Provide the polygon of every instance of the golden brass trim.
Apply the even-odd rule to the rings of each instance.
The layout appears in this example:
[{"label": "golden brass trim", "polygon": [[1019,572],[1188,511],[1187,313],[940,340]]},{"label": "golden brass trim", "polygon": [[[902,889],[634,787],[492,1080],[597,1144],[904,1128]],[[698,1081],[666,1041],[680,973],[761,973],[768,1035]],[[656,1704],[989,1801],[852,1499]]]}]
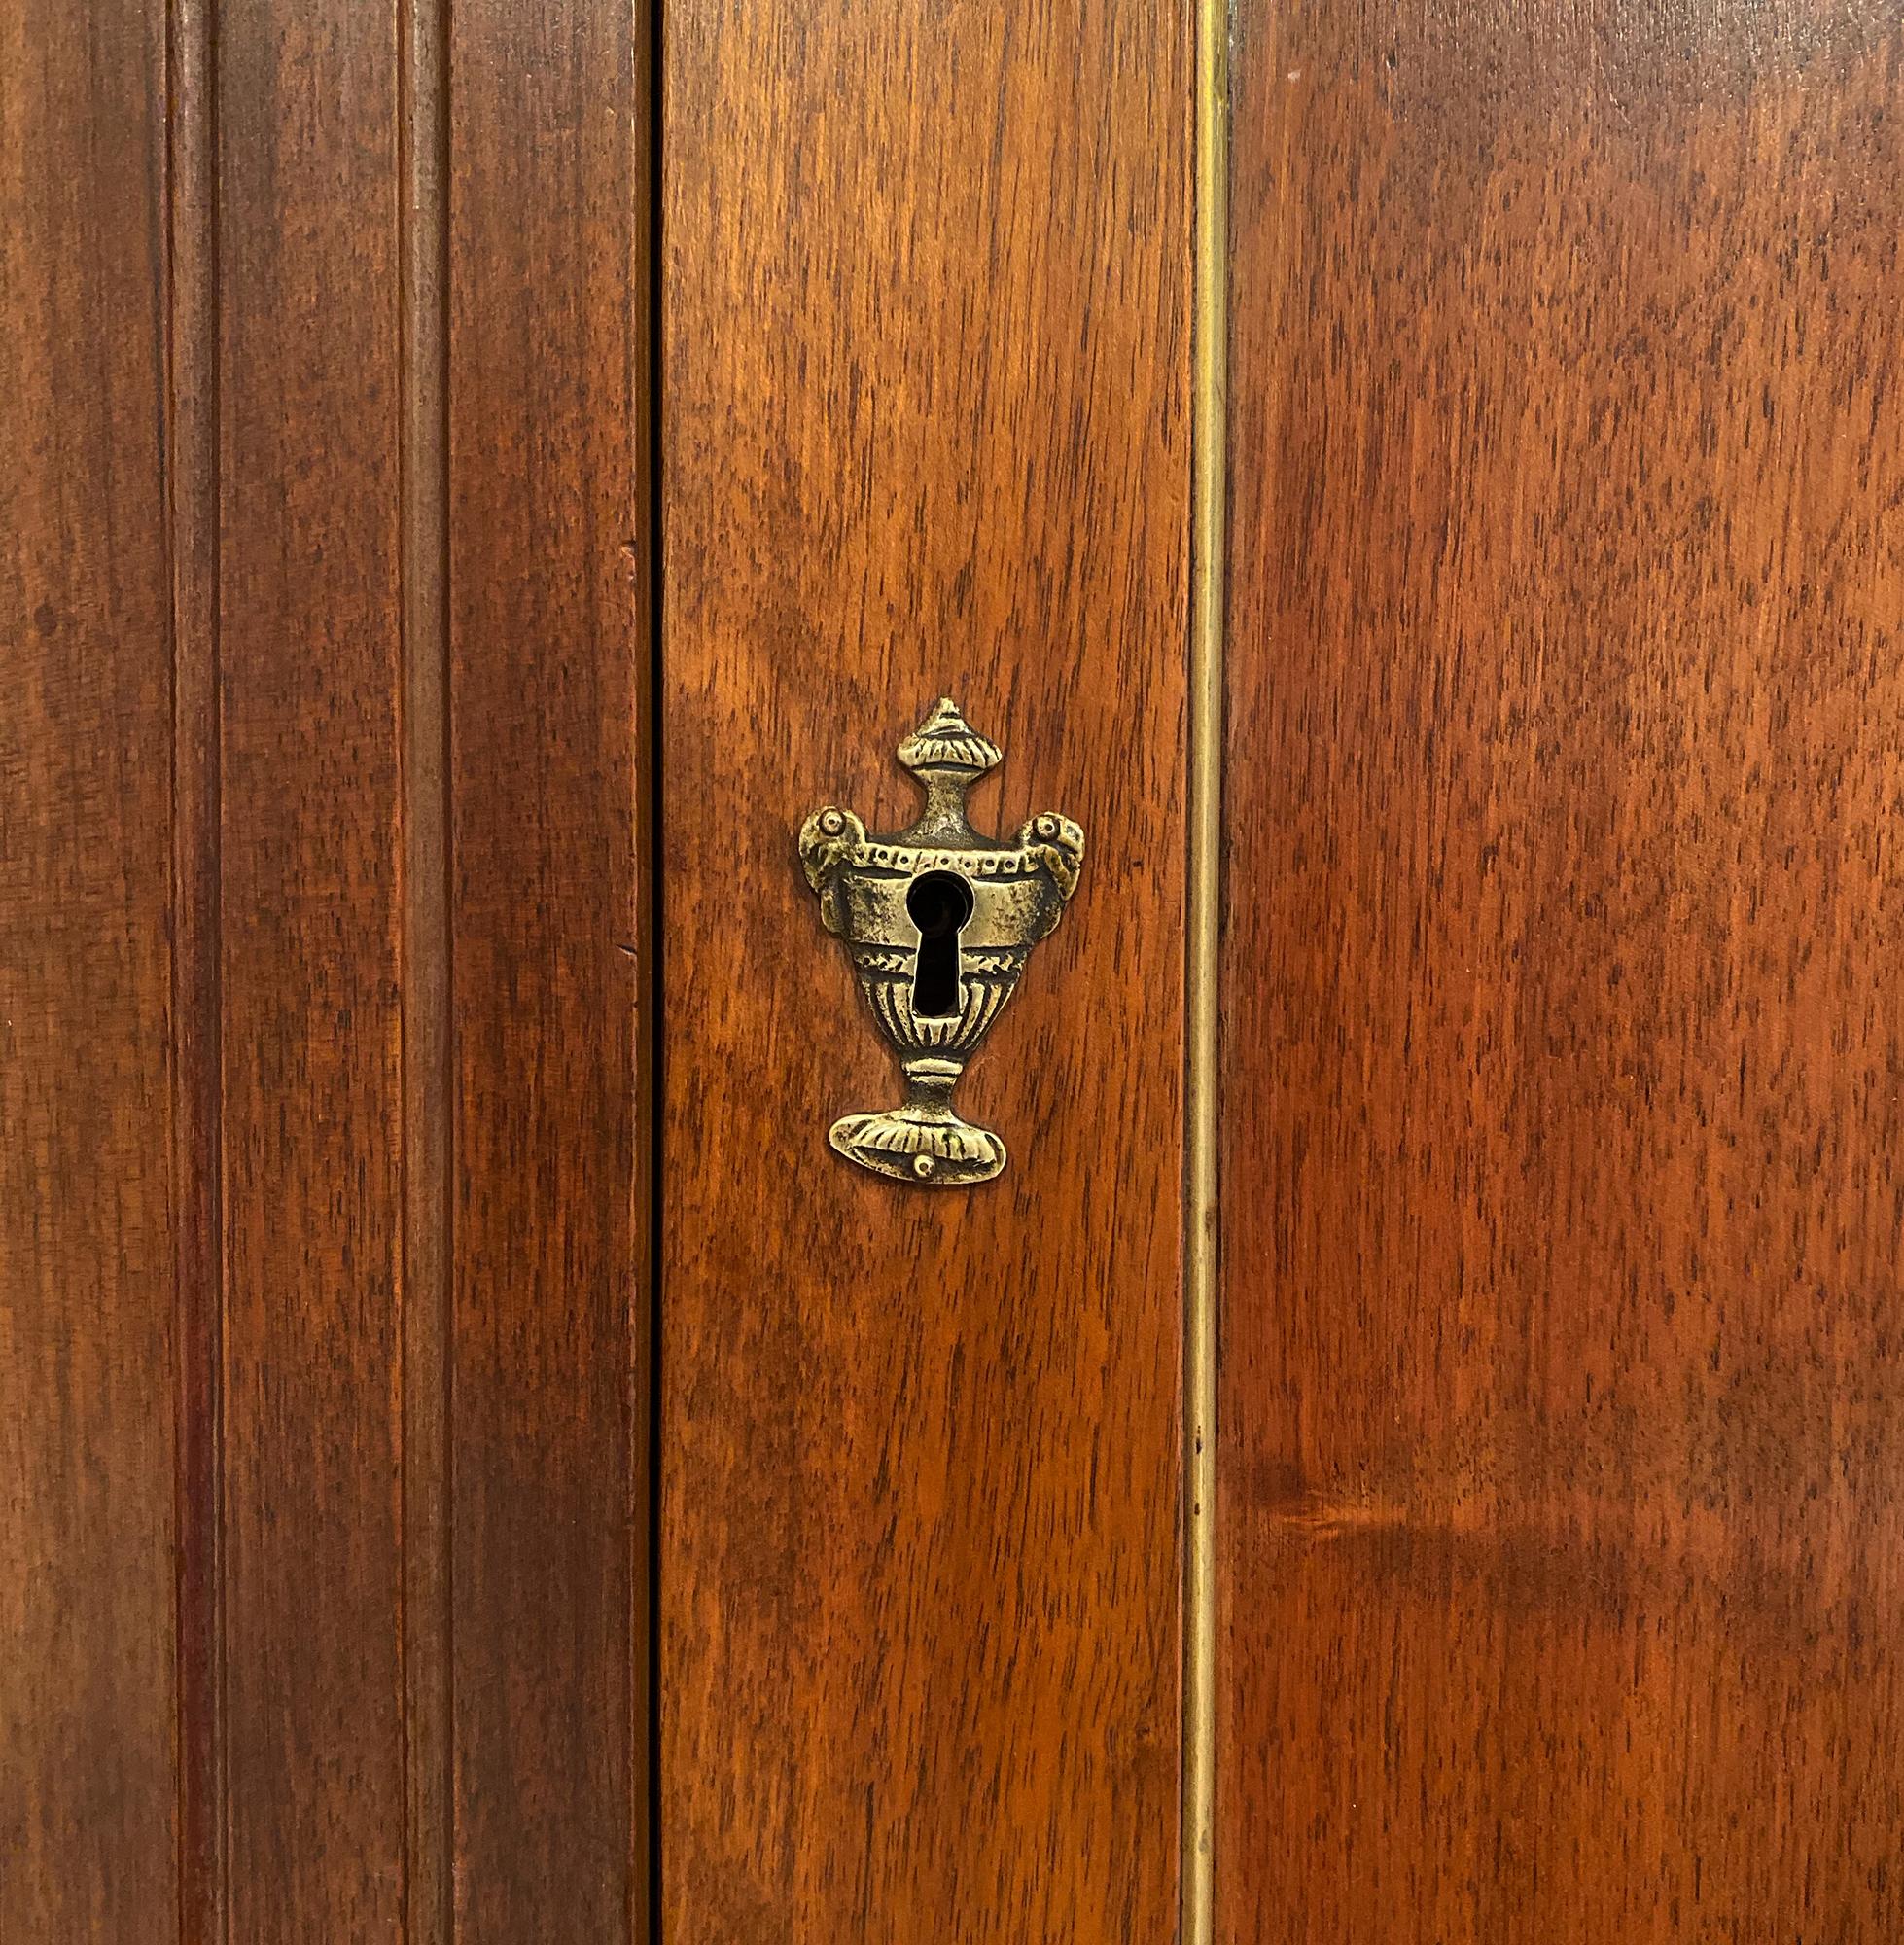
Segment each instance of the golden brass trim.
[{"label": "golden brass trim", "polygon": [[1216,1568],[1217,1363],[1219,947],[1226,513],[1229,36],[1228,0],[1197,0],[1195,40],[1192,437],[1192,578],[1189,656],[1189,831],[1186,997],[1186,1156],[1183,1476],[1184,1526],[1183,1772],[1181,1783],[1181,1945],[1211,1945],[1214,1937],[1216,1650]]},{"label": "golden brass trim", "polygon": [[[828,805],[807,818],[797,839],[801,862],[827,929],[847,941],[856,974],[881,1034],[900,1058],[907,1093],[897,1109],[849,1114],[832,1123],[829,1142],[843,1157],[889,1179],[934,1185],[969,1185],[998,1176],[1008,1158],[1003,1138],[957,1115],[951,1102],[964,1067],[1016,989],[1031,948],[1056,926],[1076,886],[1084,848],[1080,827],[1055,811],[1028,819],[1008,845],[973,831],[964,807],[970,785],[1002,760],[1000,748],[970,728],[951,698],[940,698],[920,727],[899,744],[899,757],[926,793],[925,810],[910,828],[891,835],[870,834],[855,812]],[[921,894],[963,901],[963,917],[921,918]],[[940,982],[926,1005],[929,961],[935,946]]]}]

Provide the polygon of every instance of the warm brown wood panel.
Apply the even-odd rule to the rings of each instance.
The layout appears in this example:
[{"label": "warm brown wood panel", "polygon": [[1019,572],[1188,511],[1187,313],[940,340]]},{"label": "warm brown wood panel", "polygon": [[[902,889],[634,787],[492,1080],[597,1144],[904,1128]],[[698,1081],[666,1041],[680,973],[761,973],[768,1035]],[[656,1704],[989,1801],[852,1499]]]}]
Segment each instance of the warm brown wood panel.
[{"label": "warm brown wood panel", "polygon": [[275,4],[225,8],[217,21],[221,302],[222,1045],[225,1220],[225,1585],[230,1936],[247,1940],[394,1939],[404,1920],[405,1806],[399,1474],[402,1199],[398,236],[397,18],[393,7]]},{"label": "warm brown wood panel", "polygon": [[[1040,4],[937,15],[826,3],[797,14],[709,3],[677,11],[665,38],[664,909],[666,1008],[663,1338],[662,1894],[671,1937],[1156,1940],[1173,1934],[1177,1889],[1182,786],[1187,488],[1187,58],[1183,19],[1168,9]],[[1091,847],[1078,896],[964,1085],[969,1102],[1011,1143],[1009,1172],[979,1190],[912,1190],[853,1170],[825,1146],[829,1119],[896,1085],[839,946],[822,932],[793,850],[799,820],[823,800],[850,801],[887,827],[915,813],[892,748],[941,691],[1006,748],[1005,770],[973,801],[984,826],[1057,804],[1081,820]]]},{"label": "warm brown wood panel", "polygon": [[165,81],[162,19],[139,6],[102,5],[80,34],[63,8],[27,3],[0,16],[0,1936],[44,1940],[175,1938],[171,1157],[169,1151],[170,648],[162,426],[166,340],[161,278]]},{"label": "warm brown wood panel", "polygon": [[1904,37],[1886,9],[1720,4],[1684,12],[1606,0],[1585,7],[1242,10],[1235,89],[1234,420],[1220,1529],[1224,1535],[1219,1934],[1229,1941],[1892,1940],[1904,1932],[1898,1650],[1904,1620],[1904,1293],[1899,1281],[1904,993],[1895,977],[1904,707]]},{"label": "warm brown wood panel", "polygon": [[0,21],[4,421],[0,885],[0,1456],[15,1517],[0,1522],[0,1933],[42,1939],[604,1940],[649,1937],[649,935],[651,19],[600,5],[239,9],[177,6]]},{"label": "warm brown wood panel", "polygon": [[650,709],[646,381],[648,184],[646,24],[607,0],[573,0],[537,10],[486,0],[450,10],[450,557],[456,1260],[452,1443],[456,1937],[465,1942],[647,1938],[648,1158],[645,1149],[649,959],[641,849],[650,820],[644,756]]}]

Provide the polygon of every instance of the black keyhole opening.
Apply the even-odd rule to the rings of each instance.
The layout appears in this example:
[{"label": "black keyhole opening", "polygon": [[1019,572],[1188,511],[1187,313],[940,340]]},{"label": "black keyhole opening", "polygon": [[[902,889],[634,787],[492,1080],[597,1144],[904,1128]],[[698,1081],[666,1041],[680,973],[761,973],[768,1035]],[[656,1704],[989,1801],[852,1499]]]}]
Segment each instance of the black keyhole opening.
[{"label": "black keyhole opening", "polygon": [[973,899],[970,884],[959,874],[943,870],[925,873],[914,880],[907,891],[906,909],[920,934],[912,999],[913,1015],[922,1019],[956,1015],[959,1005],[959,934],[972,914]]}]

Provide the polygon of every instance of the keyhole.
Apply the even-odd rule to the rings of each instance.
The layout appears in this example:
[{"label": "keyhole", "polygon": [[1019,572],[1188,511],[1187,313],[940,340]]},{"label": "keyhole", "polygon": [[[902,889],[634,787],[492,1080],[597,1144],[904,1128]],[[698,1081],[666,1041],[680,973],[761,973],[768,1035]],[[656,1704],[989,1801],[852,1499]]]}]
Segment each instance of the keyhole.
[{"label": "keyhole", "polygon": [[906,908],[920,935],[912,1000],[913,1014],[921,1019],[956,1015],[959,1004],[959,934],[971,915],[974,902],[970,885],[957,873],[942,870],[925,873],[914,880],[907,891]]}]

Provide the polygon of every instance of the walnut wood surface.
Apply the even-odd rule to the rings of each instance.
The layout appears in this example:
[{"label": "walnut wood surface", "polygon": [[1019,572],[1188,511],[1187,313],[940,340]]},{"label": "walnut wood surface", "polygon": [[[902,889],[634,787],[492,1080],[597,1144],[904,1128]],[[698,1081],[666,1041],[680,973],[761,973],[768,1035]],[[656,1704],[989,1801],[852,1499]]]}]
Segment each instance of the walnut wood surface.
[{"label": "walnut wood surface", "polygon": [[0,1935],[20,1939],[175,1938],[171,1128],[168,1124],[169,589],[162,445],[165,315],[159,262],[165,97],[163,26],[140,7],[105,4],[77,35],[63,7],[28,3],[0,18]]},{"label": "walnut wood surface", "polygon": [[5,164],[0,611],[9,704],[0,714],[0,1935],[44,1940],[625,1940],[648,1935],[647,1114],[647,689],[648,21],[597,6],[445,9],[174,5],[70,18],[36,8],[0,25]]},{"label": "walnut wood surface", "polygon": [[[1900,1935],[1900,1043],[1886,952],[1903,901],[1887,823],[1904,803],[1904,37],[1877,9],[1239,13],[1227,875],[1219,1934],[1238,1945],[1344,1940],[1888,1940]],[[649,1884],[647,23],[595,1],[95,11],[0,22],[0,1933],[26,1937],[467,1940],[645,1937]],[[1062,1],[938,19],[694,1],[668,21],[665,1180],[661,1816],[670,1936],[987,1941],[1174,1935],[1178,1759],[1188,40],[1174,16]],[[1007,751],[980,823],[1076,816],[1089,839],[1083,881],[961,1101],[1012,1151],[1004,1179],[971,1193],[881,1183],[827,1150],[834,1114],[895,1098],[893,1068],[799,878],[800,818],[828,798],[890,827],[912,813],[891,747],[949,690]]]},{"label": "walnut wood surface", "polygon": [[[1182,796],[1187,474],[1187,48],[1172,14],[1040,3],[1007,10],[683,7],[665,34],[663,856],[666,1015],[663,1327],[662,1881],[667,1936],[709,1939],[1158,1939],[1174,1933],[1177,1876]],[[892,829],[918,801],[892,750],[942,691],[1007,752],[973,806],[986,829],[1054,806],[1080,819],[1090,846],[1079,893],[963,1083],[961,1106],[1005,1135],[1012,1160],[995,1185],[928,1192],[859,1172],[825,1145],[834,1115],[897,1100],[897,1074],[799,873],[793,838],[806,813],[831,799]]]},{"label": "walnut wood surface", "polygon": [[266,1],[217,16],[220,304],[221,1045],[224,1208],[224,1599],[229,1924],[234,1940],[390,1939],[403,1925],[405,1796],[401,1642],[400,1332],[403,1222],[400,483],[396,9]]},{"label": "walnut wood surface", "polygon": [[1904,37],[1886,9],[1710,6],[1670,12],[1607,5],[1241,12],[1235,101],[1234,439],[1220,1505],[1224,1549],[1218,1934],[1227,1941],[1889,1941],[1904,1933],[1898,1640],[1904,1621],[1904,1294],[1899,1288],[1899,724],[1903,719]]},{"label": "walnut wood surface", "polygon": [[576,0],[538,9],[485,0],[449,10],[450,644],[456,1168],[452,1450],[456,1931],[465,1945],[647,1937],[649,1154],[646,1149],[648,894],[640,858],[652,821],[646,764],[650,705],[647,233],[649,230],[646,25],[607,0]]}]

